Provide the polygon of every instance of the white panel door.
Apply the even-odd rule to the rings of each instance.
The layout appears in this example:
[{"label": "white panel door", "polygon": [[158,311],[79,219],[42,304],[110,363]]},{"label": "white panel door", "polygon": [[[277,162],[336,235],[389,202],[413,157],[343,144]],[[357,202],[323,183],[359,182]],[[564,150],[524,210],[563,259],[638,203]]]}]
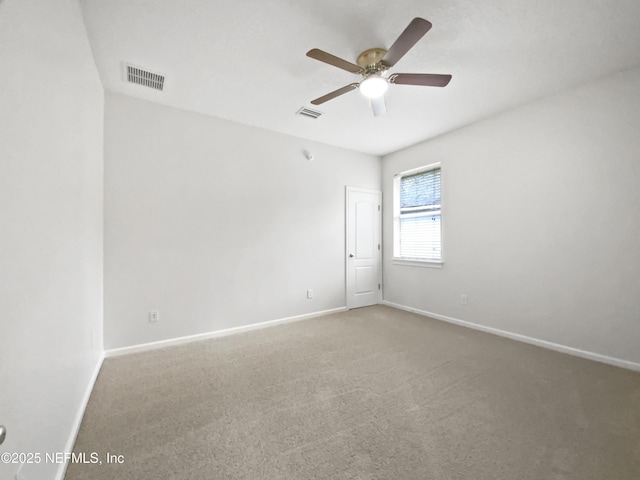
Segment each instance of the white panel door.
[{"label": "white panel door", "polygon": [[378,304],[381,300],[381,192],[351,187],[347,187],[346,196],[346,305],[349,309]]}]

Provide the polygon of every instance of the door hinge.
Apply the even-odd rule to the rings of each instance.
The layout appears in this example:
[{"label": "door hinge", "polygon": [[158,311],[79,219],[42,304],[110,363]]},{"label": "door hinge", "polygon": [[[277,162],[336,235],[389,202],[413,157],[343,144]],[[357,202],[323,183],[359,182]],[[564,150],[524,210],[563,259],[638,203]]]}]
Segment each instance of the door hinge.
[{"label": "door hinge", "polygon": [[381,246],[379,243],[378,245],[378,250],[382,249],[381,248]]},{"label": "door hinge", "polygon": [[378,205],[378,211],[381,211],[381,207],[382,206]]},{"label": "door hinge", "polygon": [[381,285],[379,282],[378,286],[379,290],[381,289]]}]

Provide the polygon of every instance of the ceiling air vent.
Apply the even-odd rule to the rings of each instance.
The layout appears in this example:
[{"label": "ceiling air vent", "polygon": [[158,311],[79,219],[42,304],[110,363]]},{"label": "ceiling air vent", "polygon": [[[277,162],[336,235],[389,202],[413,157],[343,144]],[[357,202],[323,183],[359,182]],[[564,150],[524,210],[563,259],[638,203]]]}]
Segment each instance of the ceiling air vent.
[{"label": "ceiling air vent", "polygon": [[165,77],[159,74],[153,73],[138,67],[132,65],[126,64],[126,74],[128,82],[133,83],[155,89],[161,91],[163,90]]},{"label": "ceiling air vent", "polygon": [[311,118],[316,119],[322,115],[322,112],[306,108],[307,107],[301,107],[296,113],[302,116],[305,116]]}]

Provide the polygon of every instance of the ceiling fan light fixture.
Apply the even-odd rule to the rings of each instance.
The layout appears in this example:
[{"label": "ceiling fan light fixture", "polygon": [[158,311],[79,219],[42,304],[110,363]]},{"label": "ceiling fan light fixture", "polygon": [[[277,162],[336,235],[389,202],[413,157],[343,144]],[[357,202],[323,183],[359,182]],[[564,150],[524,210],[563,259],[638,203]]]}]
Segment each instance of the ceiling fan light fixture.
[{"label": "ceiling fan light fixture", "polygon": [[373,98],[377,98],[383,95],[388,88],[388,81],[384,78],[379,75],[372,75],[364,79],[360,84],[359,89],[362,94],[366,97],[371,99]]},{"label": "ceiling fan light fixture", "polygon": [[416,16],[388,49],[380,48],[371,48],[364,51],[357,57],[355,64],[316,48],[309,50],[307,56],[314,59],[352,73],[361,75],[363,80],[359,83],[352,83],[311,101],[312,105],[319,105],[358,88],[364,97],[368,98],[372,107],[375,116],[383,115],[386,110],[384,95],[390,83],[398,85],[410,85],[434,87],[444,87],[451,81],[452,75],[413,73],[394,73],[389,76],[389,70],[429,31],[432,26],[431,22]]}]

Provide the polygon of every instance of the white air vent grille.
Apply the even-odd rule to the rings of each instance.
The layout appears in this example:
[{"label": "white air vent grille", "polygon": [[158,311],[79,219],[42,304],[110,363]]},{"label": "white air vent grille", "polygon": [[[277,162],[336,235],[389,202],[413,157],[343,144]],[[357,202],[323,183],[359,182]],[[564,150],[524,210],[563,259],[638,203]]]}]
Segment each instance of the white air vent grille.
[{"label": "white air vent grille", "polygon": [[306,108],[307,107],[301,107],[296,113],[300,115],[315,119],[316,119],[322,115],[322,112]]},{"label": "white air vent grille", "polygon": [[162,75],[150,72],[138,67],[126,64],[126,68],[127,82],[133,83],[155,89],[161,91],[163,90],[165,77]]}]

